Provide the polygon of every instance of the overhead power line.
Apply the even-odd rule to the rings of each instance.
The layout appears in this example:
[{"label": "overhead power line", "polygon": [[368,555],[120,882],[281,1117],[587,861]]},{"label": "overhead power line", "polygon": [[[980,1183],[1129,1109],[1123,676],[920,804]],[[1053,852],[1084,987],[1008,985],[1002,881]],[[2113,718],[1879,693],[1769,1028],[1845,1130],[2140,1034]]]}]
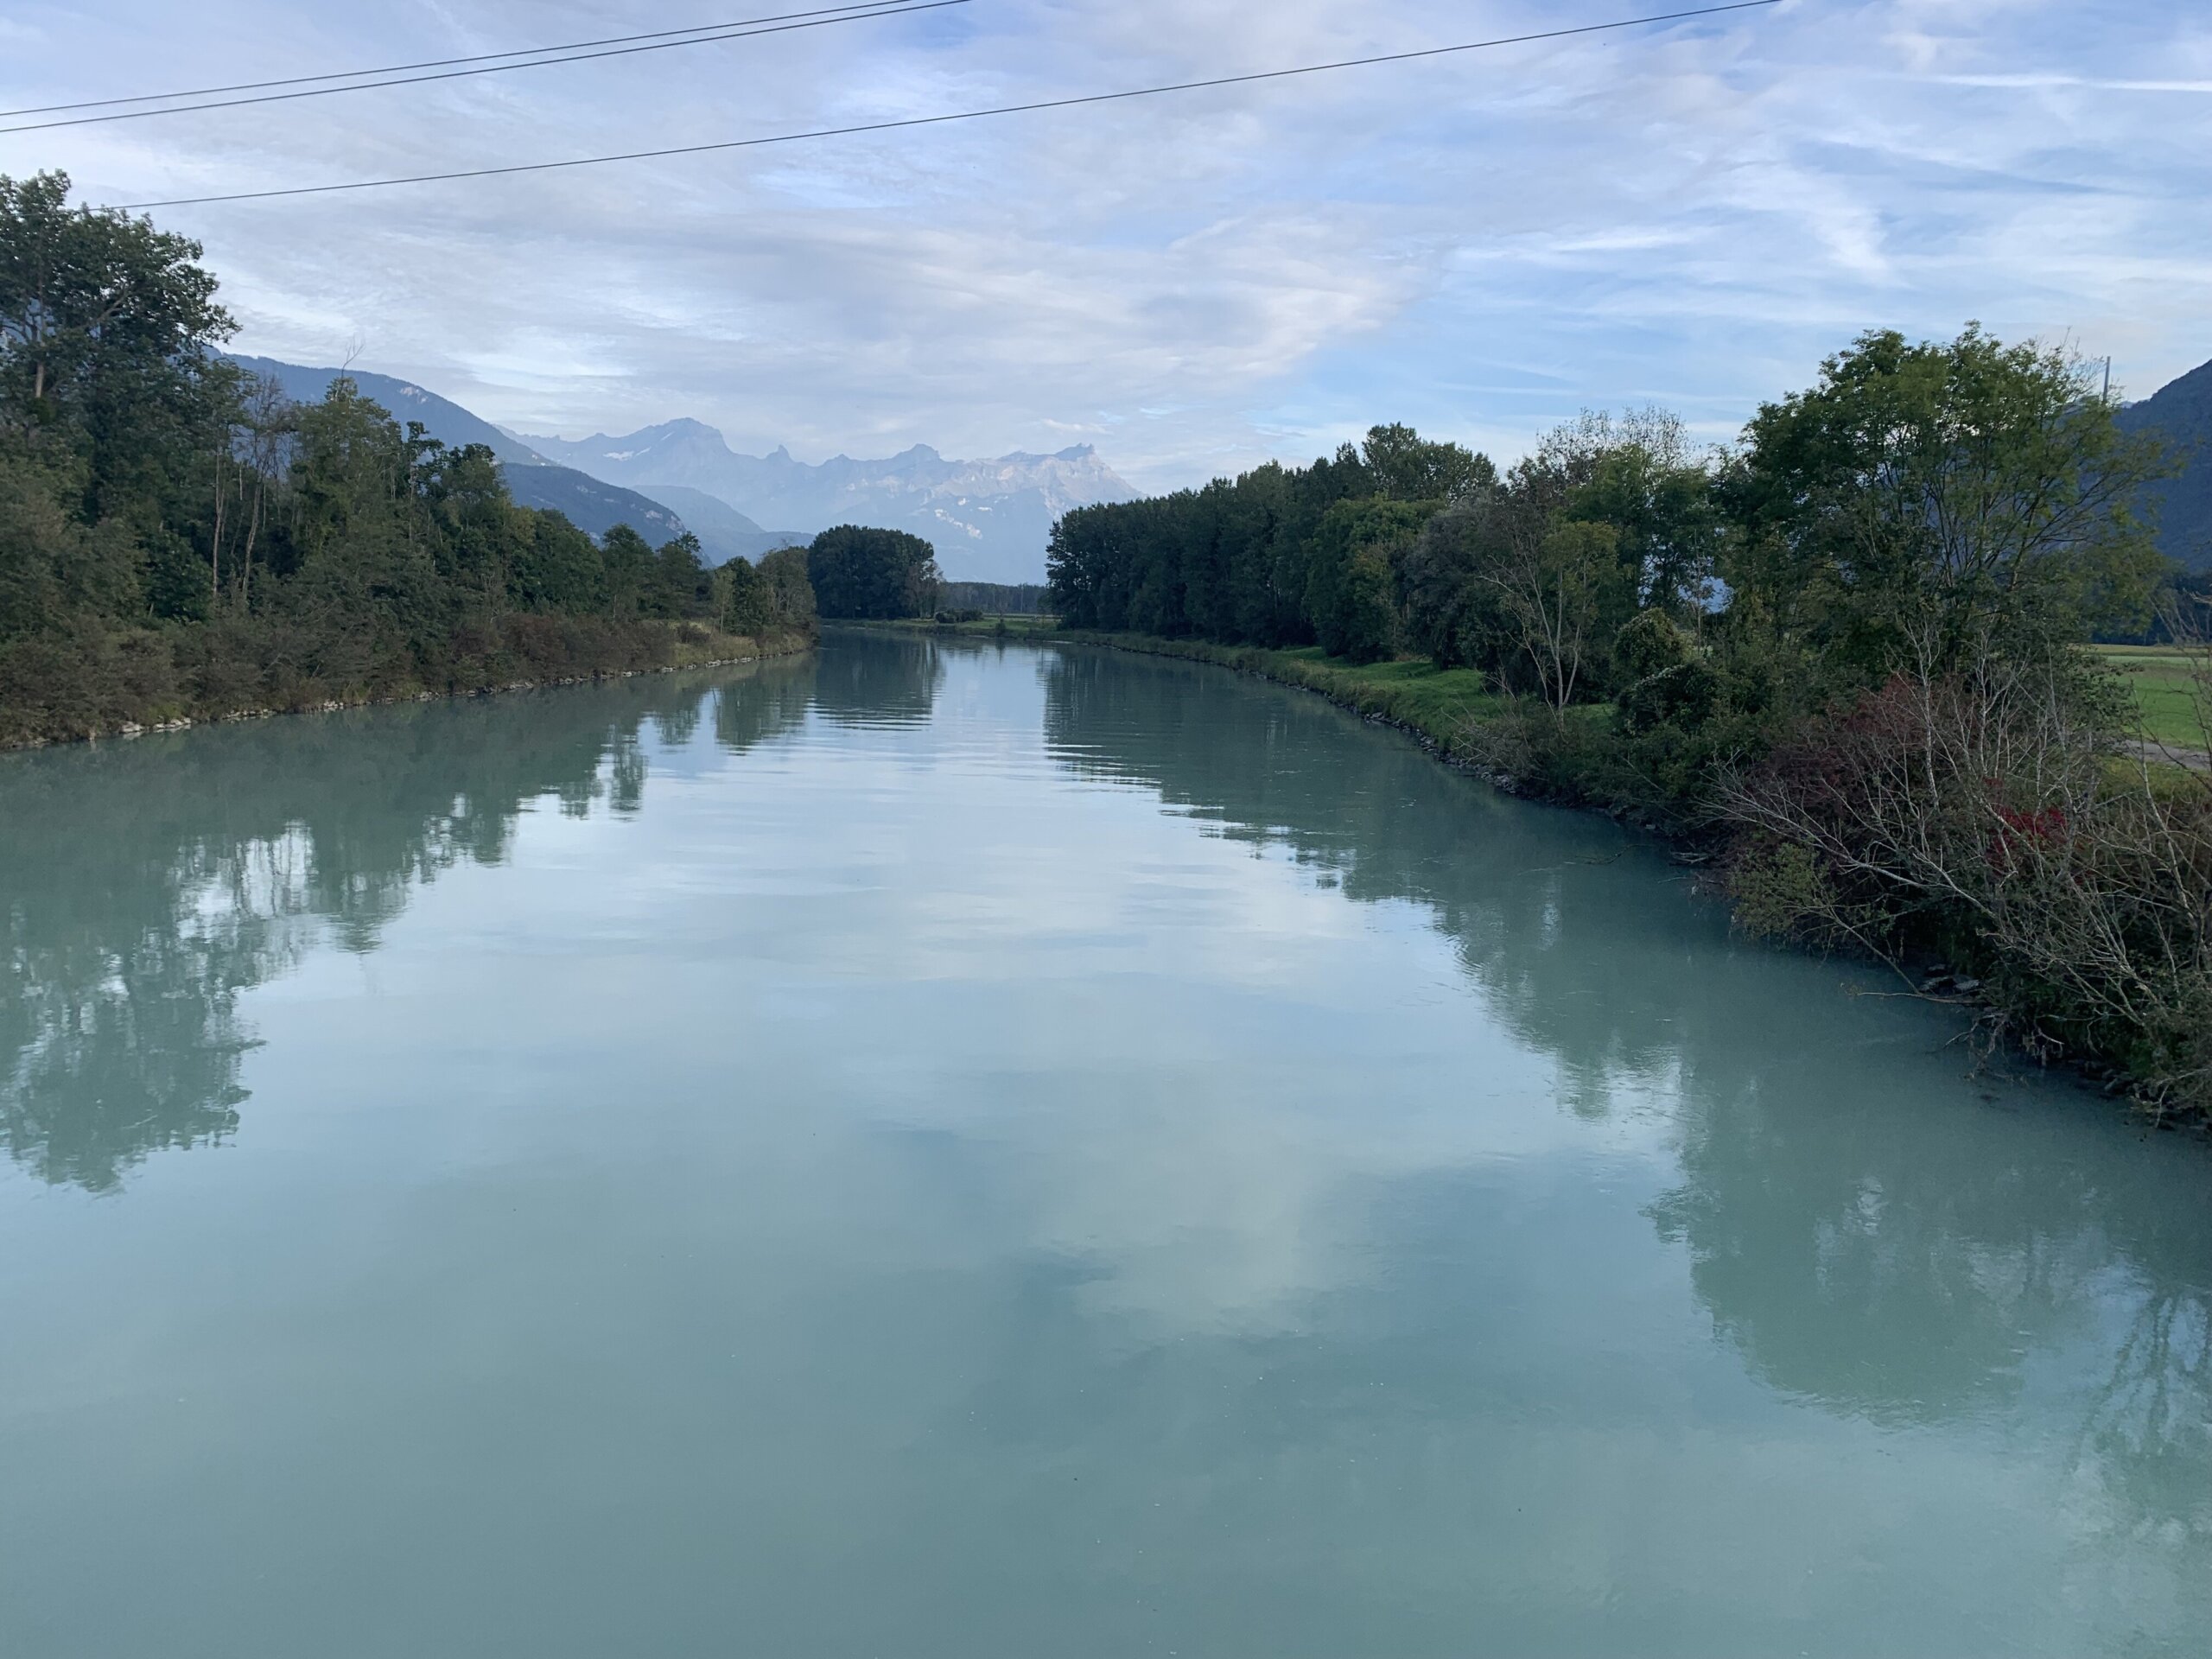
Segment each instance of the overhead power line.
[{"label": "overhead power line", "polygon": [[458,181],[775,146],[836,137],[868,135],[1008,116],[1102,105],[1179,93],[1286,79],[1355,68],[1433,59],[1478,51],[1703,18],[1776,6],[1783,0],[1735,0],[1731,3],[1464,43],[1134,89],[753,137],[545,162],[504,165],[398,177],[121,204],[122,211],[137,211],[347,193],[437,182]]},{"label": "overhead power line", "polygon": [[0,127],[0,134],[29,132],[289,101],[385,87],[415,85],[611,58],[906,15],[969,3],[969,0],[886,0],[868,9],[840,8],[830,16],[819,12],[785,14],[788,19],[759,18],[751,23],[721,26],[724,32],[670,31],[693,35],[688,39],[652,38],[650,43],[467,67],[381,79],[355,80],[347,85],[308,86],[302,89],[149,109],[121,111]]},{"label": "overhead power line", "polygon": [[671,38],[837,13],[870,11],[900,3],[904,0],[865,0],[860,3],[821,8],[812,10],[527,48],[324,73],[4,111],[0,111],[0,119],[134,104],[207,97],[440,68]]}]

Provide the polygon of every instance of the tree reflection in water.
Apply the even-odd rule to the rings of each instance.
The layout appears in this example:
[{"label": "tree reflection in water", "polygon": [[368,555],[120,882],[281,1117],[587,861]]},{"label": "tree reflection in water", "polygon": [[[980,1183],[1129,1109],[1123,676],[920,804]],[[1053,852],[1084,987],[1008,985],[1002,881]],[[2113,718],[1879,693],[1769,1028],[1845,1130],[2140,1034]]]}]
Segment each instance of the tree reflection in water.
[{"label": "tree reflection in water", "polygon": [[[1283,849],[1355,901],[1424,906],[1497,1021],[1554,1063],[1566,1108],[1599,1118],[1662,1099],[1672,1122],[1670,1173],[1650,1220],[1679,1249],[1716,1331],[1769,1387],[1834,1414],[1896,1428],[1979,1421],[2000,1433],[2028,1390],[2067,1390],[2084,1513],[2120,1531],[2150,1529],[2212,1543],[2212,1339],[2205,1277],[2212,1250],[2205,1160],[2190,1147],[2151,1146],[2099,1103],[2015,1090],[1986,1101],[1923,1010],[1839,1001],[1836,970],[1745,946],[1608,823],[1510,803],[1395,741],[1362,741],[1324,704],[1196,666],[1084,651],[1041,655],[1049,751],[1074,774],[1143,788],[1224,837]],[[662,741],[689,742],[702,725],[734,754],[789,732],[813,709],[842,726],[926,721],[945,672],[946,647],[914,639],[717,679],[650,677],[594,688],[261,724],[120,747],[18,757],[0,765],[0,915],[10,984],[0,1005],[0,1142],[38,1179],[107,1192],[153,1152],[216,1144],[238,1129],[248,1030],[239,998],[326,943],[370,952],[417,887],[457,864],[505,861],[525,804],[549,799],[569,815],[637,811],[649,783],[646,721]]]},{"label": "tree reflection in water", "polygon": [[620,815],[639,810],[647,780],[646,721],[665,744],[688,742],[711,701],[717,742],[735,753],[789,729],[804,716],[814,670],[806,659],[713,676],[642,677],[589,688],[264,722],[92,749],[48,752],[0,760],[0,919],[10,982],[0,1014],[0,1144],[14,1160],[45,1181],[109,1192],[150,1153],[219,1144],[239,1127],[242,1058],[254,1042],[238,1014],[239,995],[291,969],[319,941],[366,954],[418,887],[457,864],[504,862],[524,804],[547,797],[579,818],[601,802]]},{"label": "tree reflection in water", "polygon": [[927,724],[945,677],[944,645],[928,635],[870,633],[858,649],[830,650],[820,660],[812,687],[813,705],[823,715],[842,726],[858,728],[896,729]]},{"label": "tree reflection in water", "polygon": [[1768,1385],[1832,1411],[1899,1427],[1980,1417],[1999,1427],[2036,1372],[2073,1367],[2090,1409],[2076,1448],[2078,1468],[2121,1528],[2158,1525],[2212,1542],[2212,1347],[2205,1275],[2212,1246],[2202,1147],[2152,1144],[2103,1101],[2046,1087],[1984,1090],[1925,1009],[1845,1002],[1837,982],[1849,974],[1749,946],[1603,819],[1513,804],[1396,742],[1347,741],[1344,716],[1303,693],[1255,689],[1211,668],[1077,650],[1045,661],[1048,744],[1061,764],[1085,776],[1142,785],[1229,837],[1279,845],[1362,901],[1408,901],[1427,908],[1497,1020],[1555,1064],[1564,1106],[1589,1116],[1661,1095],[1675,1118],[1679,1180],[1650,1212],[1659,1233],[1687,1249],[1694,1291],[1722,1334]]}]

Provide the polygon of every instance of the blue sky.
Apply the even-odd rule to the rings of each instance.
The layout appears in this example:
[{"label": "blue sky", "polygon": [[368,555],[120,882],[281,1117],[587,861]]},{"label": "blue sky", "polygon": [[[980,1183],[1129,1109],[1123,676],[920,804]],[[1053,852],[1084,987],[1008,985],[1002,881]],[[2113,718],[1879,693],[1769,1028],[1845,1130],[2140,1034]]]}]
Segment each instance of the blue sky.
[{"label": "blue sky", "polygon": [[[412,377],[510,426],[579,435],[690,415],[721,426],[740,448],[879,455],[920,441],[962,456],[1092,442],[1135,483],[1158,488],[1322,449],[1393,418],[1511,457],[1577,410],[1660,402],[1718,441],[1865,327],[1945,335],[1969,320],[2113,356],[2120,387],[2140,397],[2212,354],[2212,9],[2020,0],[1789,0],[1772,10],[1253,87],[787,148],[331,198],[168,210],[158,218],[204,240],[250,351]],[[89,201],[126,201],[652,147],[1107,90],[1652,14],[1668,1],[976,0],[925,16],[301,103],[0,137],[0,173],[66,166]],[[676,27],[785,10],[779,3],[401,0],[354,9],[240,0],[54,5],[17,0],[0,17],[0,95],[10,107]]]}]

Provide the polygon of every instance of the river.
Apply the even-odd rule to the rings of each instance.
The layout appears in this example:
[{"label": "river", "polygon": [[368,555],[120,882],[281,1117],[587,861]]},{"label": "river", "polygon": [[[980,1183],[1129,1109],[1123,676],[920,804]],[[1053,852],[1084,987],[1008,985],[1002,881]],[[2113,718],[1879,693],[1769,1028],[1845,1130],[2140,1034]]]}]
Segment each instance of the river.
[{"label": "river", "polygon": [[1109,653],[842,635],[813,658],[740,671],[267,721],[0,760],[0,1647],[28,1659],[662,1656],[910,1656],[2202,1654],[2212,1638],[2212,1154],[2064,1084],[1976,1065],[1957,1022],[1854,969],[1749,944],[1654,849],[1602,820],[1510,801],[1311,697],[1198,665]]}]

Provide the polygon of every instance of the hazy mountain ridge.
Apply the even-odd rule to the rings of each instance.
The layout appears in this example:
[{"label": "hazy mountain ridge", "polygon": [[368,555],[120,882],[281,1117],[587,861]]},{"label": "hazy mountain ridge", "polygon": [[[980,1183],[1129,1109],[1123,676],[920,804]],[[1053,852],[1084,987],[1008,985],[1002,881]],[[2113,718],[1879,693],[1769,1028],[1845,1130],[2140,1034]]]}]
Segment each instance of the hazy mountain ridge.
[{"label": "hazy mountain ridge", "polygon": [[510,492],[519,505],[560,512],[590,535],[602,536],[616,524],[627,524],[656,544],[669,540],[688,528],[679,514],[659,501],[545,458],[467,410],[413,383],[358,369],[314,368],[259,357],[233,356],[230,360],[280,387],[296,403],[321,402],[335,378],[353,378],[362,394],[386,409],[397,421],[419,423],[430,435],[453,448],[483,443],[499,456]]},{"label": "hazy mountain ridge", "polygon": [[758,523],[791,526],[809,535],[843,522],[907,530],[931,540],[949,575],[979,580],[1030,582],[1042,579],[1046,546],[1052,524],[1070,509],[1098,502],[1132,500],[1137,493],[1085,444],[1049,454],[1015,454],[985,461],[955,461],[923,444],[884,460],[857,460],[842,454],[815,466],[799,462],[785,448],[756,458],[732,451],[718,429],[685,418],[619,436],[601,434],[576,441],[507,431],[509,441],[597,478],[639,490],[686,488],[712,496]]},{"label": "hazy mountain ridge", "polygon": [[798,531],[766,530],[718,497],[682,485],[656,485],[651,495],[674,510],[706,549],[710,563],[721,563],[740,556],[753,562],[782,547],[805,543],[811,537]]},{"label": "hazy mountain ridge", "polygon": [[231,360],[274,383],[296,402],[318,402],[342,374],[402,422],[414,421],[448,446],[484,443],[499,457],[511,492],[521,505],[560,511],[595,537],[624,522],[658,543],[688,530],[698,537],[710,563],[760,556],[841,523],[912,531],[935,543],[946,574],[957,579],[1017,583],[1041,582],[1052,523],[1076,506],[1136,499],[1136,493],[1085,444],[1050,454],[1013,454],[991,460],[957,461],[921,444],[882,461],[837,456],[817,466],[798,461],[785,448],[760,457],[735,454],[716,428],[681,418],[620,437],[599,435],[580,441],[533,437],[495,425],[415,383],[362,370],[308,367],[265,358],[238,356]]},{"label": "hazy mountain ridge", "polygon": [[[1017,453],[989,461],[955,461],[921,444],[880,461],[839,455],[817,466],[798,462],[784,447],[759,458],[734,452],[716,428],[682,418],[619,437],[602,434],[578,441],[525,435],[497,426],[416,384],[361,370],[307,367],[264,358],[236,355],[232,360],[277,385],[296,402],[319,401],[341,373],[403,422],[414,420],[446,444],[484,443],[499,455],[518,503],[559,511],[594,536],[626,522],[656,543],[688,530],[698,537],[711,563],[753,558],[842,522],[908,530],[933,542],[950,577],[1015,583],[1040,582],[1051,524],[1076,506],[1135,499],[1138,494],[1085,444],[1046,455]],[[2212,569],[2212,362],[2206,363],[2119,414],[2125,429],[2161,435],[2184,470],[2147,493],[2158,514],[2162,550],[2195,570]]]},{"label": "hazy mountain ridge", "polygon": [[2148,493],[2158,510],[2161,549],[2171,557],[2196,571],[2212,569],[2212,362],[2208,362],[2171,383],[2150,398],[2123,409],[2119,418],[2124,429],[2159,435],[2183,468],[2179,475],[2153,486]]}]

